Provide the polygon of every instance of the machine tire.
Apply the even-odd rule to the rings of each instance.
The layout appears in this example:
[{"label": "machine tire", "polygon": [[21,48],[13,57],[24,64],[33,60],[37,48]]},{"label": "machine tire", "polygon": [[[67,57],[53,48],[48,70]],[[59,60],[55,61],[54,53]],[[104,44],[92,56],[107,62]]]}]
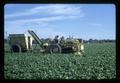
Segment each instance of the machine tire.
[{"label": "machine tire", "polygon": [[12,45],[12,52],[22,52],[22,49],[20,45],[18,44],[14,44],[16,45]]},{"label": "machine tire", "polygon": [[[61,53],[62,51],[61,46],[57,44],[54,44],[50,46],[49,51],[51,54],[54,53]],[[57,49],[56,52],[53,50]]]}]

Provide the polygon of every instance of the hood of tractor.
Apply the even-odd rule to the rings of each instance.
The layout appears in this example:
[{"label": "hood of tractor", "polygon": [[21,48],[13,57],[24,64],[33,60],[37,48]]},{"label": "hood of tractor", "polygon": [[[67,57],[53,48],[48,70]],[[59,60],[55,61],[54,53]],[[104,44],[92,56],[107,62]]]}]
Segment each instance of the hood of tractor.
[{"label": "hood of tractor", "polygon": [[65,42],[61,43],[61,46],[64,48],[70,48],[75,52],[77,52],[81,50],[81,45],[83,44],[78,41],[80,40],[66,40]]}]

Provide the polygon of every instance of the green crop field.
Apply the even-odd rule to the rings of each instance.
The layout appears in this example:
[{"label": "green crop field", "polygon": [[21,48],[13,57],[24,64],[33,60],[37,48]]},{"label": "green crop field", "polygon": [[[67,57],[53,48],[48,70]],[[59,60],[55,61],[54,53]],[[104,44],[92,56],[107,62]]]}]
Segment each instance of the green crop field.
[{"label": "green crop field", "polygon": [[[100,44],[94,43],[92,44],[85,44],[85,53],[83,56],[71,54],[51,54],[33,53],[14,53],[12,54],[8,52],[5,52],[4,59],[4,73],[5,79],[81,79],[112,79],[116,78],[116,56],[115,43],[102,43]],[[9,46],[7,45],[5,45],[5,50],[9,50]]]}]

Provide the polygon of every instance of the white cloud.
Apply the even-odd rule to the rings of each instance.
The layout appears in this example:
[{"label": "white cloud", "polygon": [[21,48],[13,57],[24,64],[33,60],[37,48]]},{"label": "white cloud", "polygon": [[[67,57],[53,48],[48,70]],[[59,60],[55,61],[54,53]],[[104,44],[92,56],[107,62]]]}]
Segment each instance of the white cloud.
[{"label": "white cloud", "polygon": [[26,16],[31,15],[36,13],[32,12],[19,12],[21,13],[17,13],[5,15],[5,19],[10,18],[12,18],[22,16]]},{"label": "white cloud", "polygon": [[56,4],[53,4],[55,5],[50,5],[43,7],[37,7],[32,10],[35,12],[40,10],[44,10],[42,11],[45,12],[49,14],[57,14],[70,15],[77,15],[83,12],[81,12],[81,7],[79,7],[71,5],[59,4],[60,5]]},{"label": "white cloud", "polygon": [[[12,20],[8,21],[7,19],[5,22],[5,29],[10,30],[12,29],[13,30],[9,33],[16,33],[16,31],[17,29],[17,32],[24,31],[26,30],[24,30],[26,26],[27,29],[28,28],[32,27],[36,28],[43,27],[48,27],[53,26],[51,27],[55,26],[51,24],[48,22],[61,20],[68,19],[73,19],[77,17],[75,16],[67,16],[69,17],[61,16],[56,16],[54,17],[49,17],[43,18],[33,19],[29,19],[23,20],[25,19],[19,20]],[[51,32],[50,29],[49,32]],[[23,30],[18,30],[21,29]],[[52,32],[54,32],[53,30]]]},{"label": "white cloud", "polygon": [[54,16],[50,17],[47,17],[34,19],[27,19],[17,20],[13,20],[7,21],[6,19],[6,22],[13,23],[24,23],[22,24],[27,23],[36,23],[40,24],[45,23],[52,21],[60,20],[69,19],[73,19],[78,17],[76,16]]},{"label": "white cloud", "polygon": [[53,28],[56,26],[49,25],[51,24],[44,26],[33,24],[29,24],[25,26],[25,24],[17,23],[19,22],[9,23],[9,22],[5,24],[5,31],[9,34],[19,34],[17,33],[22,34],[28,34],[28,32],[27,32],[29,29],[35,31],[36,34],[41,38],[46,38],[51,37],[49,38],[54,38],[55,35],[58,35],[63,36],[68,35],[64,32],[58,31],[55,29]]},{"label": "white cloud", "polygon": [[12,14],[5,14],[5,17],[6,19],[11,18],[24,16],[33,15],[39,14],[40,15],[44,15],[42,14],[46,15],[44,14],[49,15],[77,15],[81,17],[84,15],[82,11],[81,12],[81,7],[71,5],[63,4],[58,4],[60,5],[56,4],[51,4],[53,5],[45,5],[41,6],[43,5],[35,7],[27,10],[23,10],[23,11]]},{"label": "white cloud", "polygon": [[[10,33],[14,34],[19,33],[27,33],[28,28],[29,29],[32,29],[36,31],[37,31],[38,35],[43,37],[52,37],[52,38],[56,35],[62,35],[64,36],[68,34],[65,32],[61,32],[54,29],[55,26],[52,24],[49,23],[52,21],[59,21],[63,20],[76,19],[80,17],[83,17],[83,12],[81,11],[81,7],[71,5],[61,4],[59,5],[55,4],[53,5],[48,5],[38,6],[31,9],[26,10],[21,12],[19,12],[12,14],[5,14],[5,31],[7,31],[10,35]],[[39,14],[43,15],[44,14],[48,15],[48,17],[42,17],[42,16],[38,18],[28,18],[24,19],[23,16],[28,16],[33,15],[37,16]],[[21,19],[11,20],[13,19],[11,18],[15,18],[17,17],[21,17]],[[9,19],[10,17],[11,19]]]}]

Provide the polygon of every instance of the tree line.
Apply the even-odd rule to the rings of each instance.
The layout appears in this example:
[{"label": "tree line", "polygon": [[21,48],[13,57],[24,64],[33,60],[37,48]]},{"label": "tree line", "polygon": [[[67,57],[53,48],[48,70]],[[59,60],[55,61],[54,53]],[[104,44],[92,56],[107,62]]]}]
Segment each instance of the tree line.
[{"label": "tree line", "polygon": [[[82,38],[77,38],[80,42],[87,43],[114,43],[116,41],[112,39],[92,39],[92,38],[88,40],[80,39]],[[41,41],[44,42],[49,42],[53,40],[50,38],[45,38],[47,39],[41,38]],[[6,39],[4,39],[4,43],[7,43],[9,41]],[[33,42],[33,43],[37,43],[34,39]]]},{"label": "tree line", "polygon": [[83,40],[84,43],[114,43],[116,41],[112,39],[90,39],[88,40]]}]

